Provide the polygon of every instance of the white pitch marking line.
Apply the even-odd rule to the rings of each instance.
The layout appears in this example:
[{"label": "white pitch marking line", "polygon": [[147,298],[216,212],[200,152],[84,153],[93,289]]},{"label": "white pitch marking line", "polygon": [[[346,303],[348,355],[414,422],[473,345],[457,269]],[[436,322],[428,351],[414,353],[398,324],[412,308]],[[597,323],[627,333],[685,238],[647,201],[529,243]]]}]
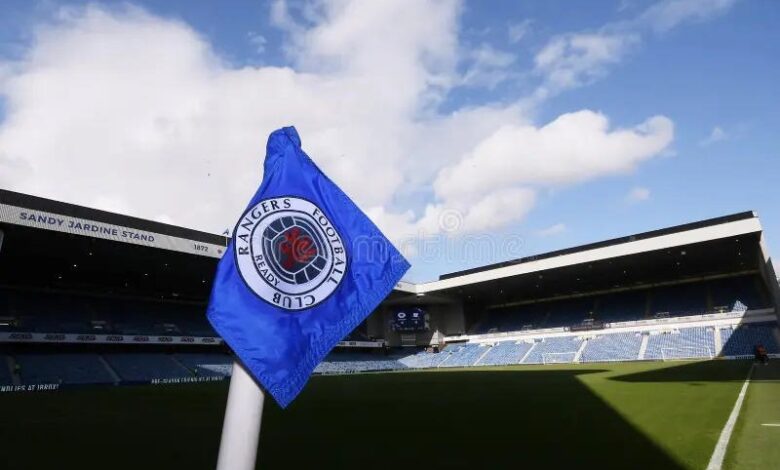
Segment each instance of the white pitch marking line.
[{"label": "white pitch marking line", "polygon": [[762,423],[761,425],[763,426],[776,427],[780,427],[780,423]]},{"label": "white pitch marking line", "polygon": [[729,417],[721,433],[706,470],[721,470],[729,442],[743,403],[753,370],[753,365],[751,365],[748,375],[742,387]]}]

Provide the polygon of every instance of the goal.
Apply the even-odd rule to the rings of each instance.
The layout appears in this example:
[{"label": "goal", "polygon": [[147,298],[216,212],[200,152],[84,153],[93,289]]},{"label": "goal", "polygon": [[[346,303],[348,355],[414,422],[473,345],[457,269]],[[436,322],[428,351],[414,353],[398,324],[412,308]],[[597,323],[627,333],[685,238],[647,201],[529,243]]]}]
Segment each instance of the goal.
[{"label": "goal", "polygon": [[573,363],[577,353],[575,350],[570,352],[544,353],[542,357],[543,364]]},{"label": "goal", "polygon": [[705,346],[687,346],[685,347],[669,347],[661,349],[661,357],[663,361],[683,360],[694,359],[710,359],[714,358],[712,348]]}]

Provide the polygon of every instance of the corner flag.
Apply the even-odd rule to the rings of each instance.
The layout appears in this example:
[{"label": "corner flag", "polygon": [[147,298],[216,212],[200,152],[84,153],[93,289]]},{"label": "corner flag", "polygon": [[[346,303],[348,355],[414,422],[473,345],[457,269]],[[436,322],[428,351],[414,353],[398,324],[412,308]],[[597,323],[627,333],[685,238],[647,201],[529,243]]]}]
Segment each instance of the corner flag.
[{"label": "corner flag", "polygon": [[301,148],[301,141],[294,127],[287,127],[273,132],[269,137],[262,183],[235,227],[232,240],[218,266],[207,313],[209,321],[236,354],[249,372],[274,398],[284,408],[298,395],[316,366],[338,342],[360,324],[390,292],[409,267],[408,263],[379,230],[339,188],[323,174]]}]

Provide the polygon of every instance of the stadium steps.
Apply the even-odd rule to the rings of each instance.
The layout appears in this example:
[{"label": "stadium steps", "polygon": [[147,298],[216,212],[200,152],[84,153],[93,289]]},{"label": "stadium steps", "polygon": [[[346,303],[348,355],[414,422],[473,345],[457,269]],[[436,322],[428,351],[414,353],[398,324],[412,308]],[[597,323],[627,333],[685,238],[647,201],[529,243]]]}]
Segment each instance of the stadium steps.
[{"label": "stadium steps", "polygon": [[715,350],[713,356],[718,358],[722,352],[723,344],[721,332],[721,327],[717,325],[714,328],[714,340]]},{"label": "stadium steps", "polygon": [[648,345],[649,339],[649,335],[647,334],[642,334],[642,341],[641,343],[637,360],[643,360],[645,359],[645,355]]},{"label": "stadium steps", "polygon": [[174,354],[173,353],[170,357],[170,358],[173,362],[177,364],[182,368],[186,370],[191,374],[193,375],[197,375],[195,370],[192,369],[186,365]]},{"label": "stadium steps", "polygon": [[534,342],[530,349],[525,353],[518,363],[519,364],[525,363],[524,361],[530,356],[539,343],[540,342]]},{"label": "stadium steps", "polygon": [[589,341],[590,340],[586,339],[584,340],[583,340],[581,345],[577,351],[574,357],[572,362],[576,363],[580,362],[581,357],[584,350],[587,346]]},{"label": "stadium steps", "polygon": [[5,356],[5,360],[2,361],[5,366],[11,379],[11,385],[21,385],[21,380],[19,376],[15,371],[15,362],[13,357],[9,356]]},{"label": "stadium steps", "polygon": [[492,350],[493,346],[494,345],[488,345],[485,349],[485,350],[477,359],[471,366],[475,366],[479,365],[480,361]]},{"label": "stadium steps", "polygon": [[98,359],[103,365],[111,377],[115,385],[120,383],[122,380],[118,374],[105,358],[101,355],[98,355]]}]

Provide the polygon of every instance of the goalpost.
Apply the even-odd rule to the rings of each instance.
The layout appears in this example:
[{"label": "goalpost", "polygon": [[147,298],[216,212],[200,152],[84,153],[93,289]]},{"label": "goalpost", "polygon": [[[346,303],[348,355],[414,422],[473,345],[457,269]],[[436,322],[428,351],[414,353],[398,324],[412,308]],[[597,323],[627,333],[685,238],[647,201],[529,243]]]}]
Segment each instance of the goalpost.
[{"label": "goalpost", "polygon": [[573,363],[577,353],[575,350],[570,352],[543,353],[542,358],[543,364]]},{"label": "goalpost", "polygon": [[682,347],[669,347],[661,349],[662,361],[684,360],[693,359],[711,359],[714,357],[712,349],[707,346],[688,346]]}]

